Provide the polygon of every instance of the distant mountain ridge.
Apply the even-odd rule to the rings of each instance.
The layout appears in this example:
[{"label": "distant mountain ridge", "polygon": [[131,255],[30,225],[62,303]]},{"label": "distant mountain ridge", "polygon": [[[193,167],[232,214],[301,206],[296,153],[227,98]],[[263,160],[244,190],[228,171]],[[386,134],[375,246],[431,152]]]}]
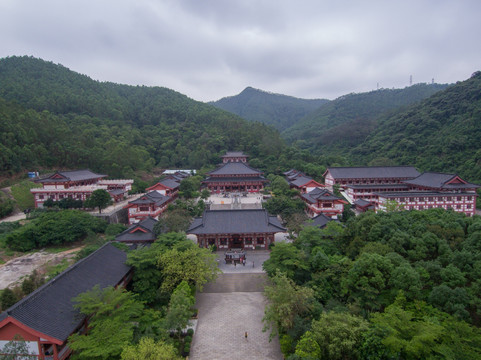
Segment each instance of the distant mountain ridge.
[{"label": "distant mountain ridge", "polygon": [[397,111],[403,107],[420,101],[446,88],[448,84],[418,84],[402,89],[384,89],[363,93],[344,95],[328,103],[300,120],[294,125],[284,130],[281,135],[291,143],[297,143],[301,148],[305,148],[317,154],[330,154],[340,151],[347,151],[350,147],[360,144],[377,126],[377,117],[383,114]]},{"label": "distant mountain ridge", "polygon": [[268,125],[271,125],[281,131],[297,123],[300,119],[329,102],[329,100],[323,99],[303,99],[285,95],[272,93],[262,90],[248,87],[237,95],[223,98],[213,102],[209,102],[214,106],[238,115],[247,120],[261,122]]}]

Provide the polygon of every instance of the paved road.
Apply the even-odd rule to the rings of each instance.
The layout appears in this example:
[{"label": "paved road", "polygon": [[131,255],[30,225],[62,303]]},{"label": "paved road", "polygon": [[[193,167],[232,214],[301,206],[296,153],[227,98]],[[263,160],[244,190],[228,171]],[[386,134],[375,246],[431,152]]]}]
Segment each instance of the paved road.
[{"label": "paved road", "polygon": [[[238,266],[236,270],[221,274],[215,282],[205,285],[203,293],[198,293],[196,299],[199,312],[199,318],[196,331],[193,340],[190,360],[279,360],[283,358],[277,336],[269,343],[269,333],[262,331],[263,325],[262,321],[266,300],[262,293],[267,279],[266,274],[262,272],[261,267],[256,265],[257,273],[250,272],[252,267]],[[266,258],[266,254],[259,253],[255,255],[257,259]],[[246,331],[248,336],[245,338]]]}]

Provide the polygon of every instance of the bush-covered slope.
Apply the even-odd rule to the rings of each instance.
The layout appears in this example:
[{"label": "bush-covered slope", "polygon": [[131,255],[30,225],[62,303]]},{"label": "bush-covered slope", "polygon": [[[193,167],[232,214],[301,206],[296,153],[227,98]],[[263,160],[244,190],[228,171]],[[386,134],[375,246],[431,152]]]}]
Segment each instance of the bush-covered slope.
[{"label": "bush-covered slope", "polygon": [[419,104],[410,107],[404,111],[394,113],[381,119],[378,128],[367,138],[365,142],[352,150],[350,156],[354,162],[361,164],[372,162],[389,162],[395,164],[410,164],[424,170],[451,172],[457,172],[472,181],[481,182],[481,72],[476,72],[470,79],[466,80],[437,93]]},{"label": "bush-covered slope", "polygon": [[58,168],[75,168],[86,167],[114,176],[131,176],[136,170],[150,170],[153,166],[198,168],[205,165],[218,163],[219,155],[228,150],[246,150],[253,159],[277,155],[284,146],[277,131],[262,124],[248,122],[234,115],[204,103],[198,102],[172,90],[156,87],[138,87],[99,82],[69,70],[63,66],[30,57],[10,57],[0,60],[0,174],[11,174],[28,169],[41,167]]},{"label": "bush-covered slope", "polygon": [[419,101],[428,97],[447,86],[435,84],[430,85],[419,84],[402,89],[383,89],[365,93],[345,95],[325,105],[298,122],[293,126],[283,131],[282,135],[290,142],[296,142],[302,148],[308,149],[316,153],[335,154],[341,151],[347,151],[350,147],[360,144],[377,126],[376,118],[380,115]]},{"label": "bush-covered slope", "polygon": [[261,122],[273,126],[281,131],[293,125],[303,117],[329,102],[329,100],[323,99],[302,99],[284,95],[271,93],[248,87],[236,96],[226,97],[211,103],[214,106],[238,115],[248,120]]}]

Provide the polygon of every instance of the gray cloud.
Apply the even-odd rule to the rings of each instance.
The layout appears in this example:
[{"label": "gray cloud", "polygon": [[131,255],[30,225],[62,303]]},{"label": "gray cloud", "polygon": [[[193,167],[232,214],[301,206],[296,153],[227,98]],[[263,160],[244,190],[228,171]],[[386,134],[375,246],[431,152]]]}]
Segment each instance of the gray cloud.
[{"label": "gray cloud", "polygon": [[378,82],[381,87],[403,87],[409,85],[409,75],[416,82],[430,82],[432,78],[441,83],[463,80],[480,68],[481,50],[477,38],[481,31],[481,23],[478,19],[481,3],[476,0],[406,0],[402,2],[380,1],[341,1],[233,0],[152,0],[122,1],[3,0],[0,4],[0,57],[15,55],[31,55],[58,63],[98,80],[121,83],[168,87],[201,101],[213,100],[238,93],[247,86],[299,97],[332,99],[344,94],[375,89]]}]

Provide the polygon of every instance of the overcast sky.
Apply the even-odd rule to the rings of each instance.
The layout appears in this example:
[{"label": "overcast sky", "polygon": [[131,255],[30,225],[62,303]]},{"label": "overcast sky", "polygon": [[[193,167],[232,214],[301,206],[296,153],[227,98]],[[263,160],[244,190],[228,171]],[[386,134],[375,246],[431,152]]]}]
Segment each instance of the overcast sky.
[{"label": "overcast sky", "polygon": [[304,98],[334,98],[348,93],[369,91],[378,88],[402,88],[409,85],[411,74],[413,83],[425,82],[450,83],[467,79],[474,72],[481,69],[481,0],[360,0],[356,1],[330,0],[130,0],[0,0],[0,56],[29,55],[57,63],[97,80],[136,85],[164,86],[203,102],[237,94],[249,86],[272,92]]}]

